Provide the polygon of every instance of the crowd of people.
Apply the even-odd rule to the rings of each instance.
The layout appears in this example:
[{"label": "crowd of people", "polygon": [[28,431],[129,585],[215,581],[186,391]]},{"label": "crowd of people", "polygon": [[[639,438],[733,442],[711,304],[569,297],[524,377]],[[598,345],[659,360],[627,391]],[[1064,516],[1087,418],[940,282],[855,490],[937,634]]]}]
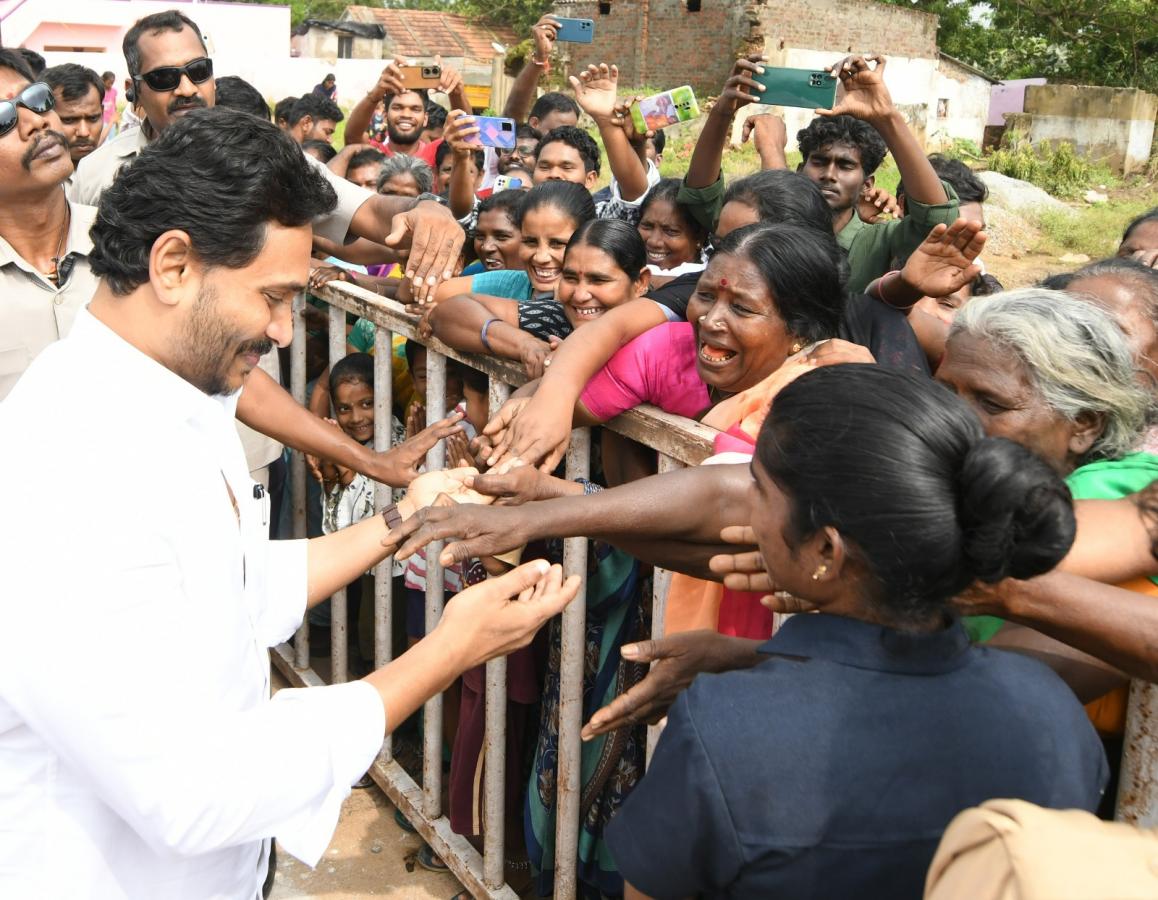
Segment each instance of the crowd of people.
[{"label": "crowd of people", "polygon": [[[384,734],[415,738],[424,701],[443,691],[451,828],[482,848],[486,660],[507,654],[506,880],[536,896],[552,896],[559,853],[575,853],[582,897],[937,897],[926,873],[955,816],[997,798],[1113,816],[1130,680],[1158,678],[1158,406],[1158,208],[1128,223],[1116,256],[1010,291],[984,268],[986,185],[963,162],[925,153],[890,97],[883,55],[834,59],[838,99],[796,135],[802,162],[790,168],[784,120],[765,112],[744,119],[761,169],[733,180],[722,173],[737,115],[761,96],[762,56],[740,57],[705,117],[686,171],[663,177],[664,131],[637,131],[614,64],[591,65],[570,76],[570,92],[539,91],[553,58],[559,22],[546,15],[532,28],[532,51],[501,112],[518,124],[512,149],[484,148],[460,72],[441,65],[437,89],[408,89],[404,60],[389,61],[372,89],[343,112],[332,73],[306,95],[270,102],[243,78],[218,74],[196,23],[175,10],[143,17],[123,38],[128,78],[119,108],[115,74],[0,48],[0,436],[3,497],[0,663],[0,819],[0,895],[195,898],[268,896],[280,847],[313,865],[327,847],[342,801],[375,759]],[[579,846],[557,848],[562,608],[585,602]],[[309,620],[315,653],[328,651],[328,598],[347,587],[354,682],[269,695],[268,651]],[[714,454],[698,466],[657,475],[654,453],[599,426],[644,403],[714,428]],[[419,336],[383,345],[371,320],[347,316],[344,359],[329,367],[332,319],[317,293],[340,280],[406,305]],[[457,350],[514,360],[530,379],[492,416],[486,375],[451,361],[446,368],[445,417],[427,421],[427,337]],[[376,670],[373,568],[392,554],[399,629],[393,663]],[[308,541],[287,540],[287,447],[309,455]],[[308,403],[287,393],[292,300],[306,292]],[[560,465],[576,426],[596,426],[590,478],[561,478]],[[562,538],[588,539],[586,591],[562,575]],[[650,619],[653,567],[674,570],[662,624]],[[392,409],[375,401],[374,353],[390,353]],[[442,578],[448,603],[437,625],[425,613],[428,571]],[[873,181],[889,153],[902,176],[894,196]],[[426,472],[426,452],[442,442],[447,467]],[[665,722],[649,767],[645,726]],[[417,861],[437,871],[448,865],[426,846]],[[376,484],[392,487],[392,503],[377,511]],[[62,497],[45,489],[67,472]]]}]

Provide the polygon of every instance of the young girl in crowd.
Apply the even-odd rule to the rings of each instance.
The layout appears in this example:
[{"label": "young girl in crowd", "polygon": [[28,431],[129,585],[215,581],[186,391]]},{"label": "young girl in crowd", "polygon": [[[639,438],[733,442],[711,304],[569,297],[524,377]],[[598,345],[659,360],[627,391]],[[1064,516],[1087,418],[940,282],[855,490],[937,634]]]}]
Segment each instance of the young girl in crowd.
[{"label": "young girl in crowd", "polygon": [[1095,809],[1106,781],[1105,755],[1071,690],[1042,664],[1021,656],[972,646],[947,604],[976,579],[1028,578],[1053,568],[1073,543],[1075,525],[1068,491],[1048,465],[1011,441],[987,438],[967,405],[929,382],[873,366],[844,365],[808,372],[780,392],[758,438],[751,490],[752,526],[771,580],[782,589],[819,608],[820,614],[795,616],[759,650],[767,660],[746,671],[702,676],[675,701],[648,772],[608,829],[608,840],[631,897],[919,898],[940,835],[956,813],[995,797],[1018,798],[1056,809]]},{"label": "young girl in crowd", "polygon": [[581,224],[596,217],[595,206],[590,193],[581,186],[564,181],[551,181],[538,185],[524,195],[516,223],[520,234],[519,267],[515,269],[484,272],[473,276],[450,279],[439,286],[435,295],[437,303],[462,293],[512,299],[520,301],[553,297],[561,276],[563,254],[570,237]]},{"label": "young girl in crowd", "polygon": [[437,305],[429,316],[430,327],[441,340],[458,349],[520,360],[531,378],[541,374],[554,340],[565,338],[575,329],[597,320],[602,314],[644,294],[650,279],[643,242],[631,226],[616,220],[588,220],[570,234],[560,257],[560,277],[552,296],[521,301],[475,295],[452,296]]}]

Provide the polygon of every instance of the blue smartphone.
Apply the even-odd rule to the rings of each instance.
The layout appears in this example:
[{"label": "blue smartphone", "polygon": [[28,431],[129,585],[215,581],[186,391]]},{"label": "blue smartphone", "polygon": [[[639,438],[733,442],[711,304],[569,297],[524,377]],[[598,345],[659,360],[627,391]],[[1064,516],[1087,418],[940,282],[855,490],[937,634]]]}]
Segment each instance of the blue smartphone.
[{"label": "blue smartphone", "polygon": [[582,43],[593,43],[594,20],[585,18],[561,18],[557,17],[558,25],[556,36],[556,41]]},{"label": "blue smartphone", "polygon": [[480,129],[479,133],[468,138],[466,142],[474,146],[513,150],[516,145],[516,131],[517,125],[513,119],[497,117],[481,116],[475,116],[475,123]]}]

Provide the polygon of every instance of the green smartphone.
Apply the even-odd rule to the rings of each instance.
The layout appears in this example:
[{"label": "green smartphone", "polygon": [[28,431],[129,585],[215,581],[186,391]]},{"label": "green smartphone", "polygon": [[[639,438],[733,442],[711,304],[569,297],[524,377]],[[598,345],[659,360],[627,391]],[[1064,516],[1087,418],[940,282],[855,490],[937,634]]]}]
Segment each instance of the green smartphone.
[{"label": "green smartphone", "polygon": [[631,116],[637,131],[642,134],[648,131],[657,131],[669,125],[692,119],[701,115],[693,89],[688,84],[641,100],[631,108]]},{"label": "green smartphone", "polygon": [[766,88],[762,93],[757,92],[758,103],[765,105],[787,106],[811,109],[818,108],[833,109],[838,80],[827,71],[789,68],[778,68],[765,66],[763,74],[751,74],[752,79]]}]

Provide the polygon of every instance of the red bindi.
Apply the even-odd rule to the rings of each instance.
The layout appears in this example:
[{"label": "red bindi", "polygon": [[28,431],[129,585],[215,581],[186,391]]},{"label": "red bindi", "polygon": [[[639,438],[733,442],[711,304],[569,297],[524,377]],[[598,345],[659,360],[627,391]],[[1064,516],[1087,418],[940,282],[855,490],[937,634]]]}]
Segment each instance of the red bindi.
[{"label": "red bindi", "polygon": [[721,286],[726,287],[728,286],[728,282],[726,278],[721,278],[719,282]]}]

